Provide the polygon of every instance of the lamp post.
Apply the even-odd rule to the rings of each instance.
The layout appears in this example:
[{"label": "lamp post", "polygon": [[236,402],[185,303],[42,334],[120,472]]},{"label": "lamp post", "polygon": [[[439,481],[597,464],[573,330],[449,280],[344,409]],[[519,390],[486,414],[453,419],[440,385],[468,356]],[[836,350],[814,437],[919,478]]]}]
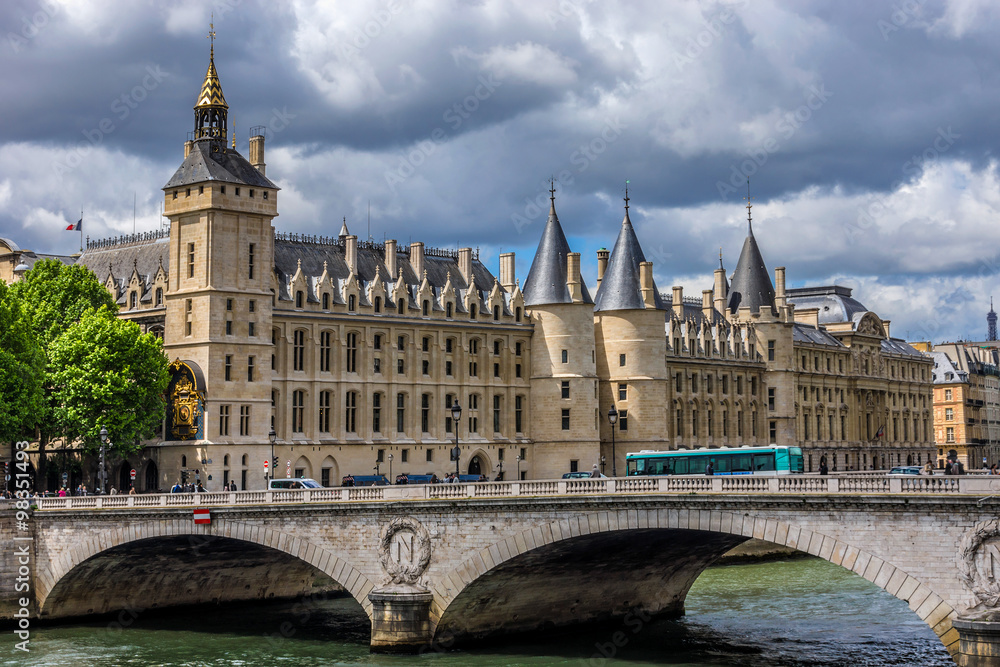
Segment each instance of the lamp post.
[{"label": "lamp post", "polygon": [[394,483],[394,480],[392,474],[392,467],[393,455],[391,452],[388,456],[389,466],[389,478],[390,484]]},{"label": "lamp post", "polygon": [[460,458],[459,437],[458,431],[462,409],[457,400],[451,405],[451,410],[455,435],[455,446],[452,451],[452,457],[455,461],[456,469],[456,480],[460,473],[459,462]]},{"label": "lamp post", "polygon": [[[274,444],[275,444],[277,435],[273,427],[269,432],[268,436],[270,445],[271,454],[270,458],[270,462],[273,466],[275,460],[274,453]],[[267,486],[268,477],[268,473],[265,473],[265,481]],[[272,470],[271,473],[271,477],[276,476],[276,471]]]},{"label": "lamp post", "polygon": [[99,433],[101,442],[100,453],[99,483],[100,485],[99,494],[103,495],[105,486],[105,450],[108,440],[108,432],[106,428],[102,426]]},{"label": "lamp post", "polygon": [[605,455],[601,455],[600,464],[601,462],[601,471],[602,475],[605,473],[606,459]]},{"label": "lamp post", "polygon": [[519,454],[516,458],[517,468],[517,480],[515,481],[520,481],[521,477],[520,468],[521,457]]},{"label": "lamp post", "polygon": [[498,478],[497,482],[498,481],[503,481],[504,477],[503,476],[503,462],[501,459],[498,463],[497,467],[499,471]]},{"label": "lamp post", "polygon": [[612,477],[617,477],[616,466],[615,437],[615,426],[618,420],[619,413],[613,404],[608,413],[608,419],[611,426],[612,444]]},{"label": "lamp post", "polygon": [[376,476],[377,478],[380,474],[380,461],[376,460],[376,465],[372,468],[375,470]]}]

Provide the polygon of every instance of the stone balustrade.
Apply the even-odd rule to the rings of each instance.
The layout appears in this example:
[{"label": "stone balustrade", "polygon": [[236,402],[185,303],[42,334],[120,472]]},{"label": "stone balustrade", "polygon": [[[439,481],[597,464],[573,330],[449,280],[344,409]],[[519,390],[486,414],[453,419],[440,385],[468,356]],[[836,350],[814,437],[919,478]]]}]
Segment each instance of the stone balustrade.
[{"label": "stone balustrade", "polygon": [[1000,493],[1000,476],[962,476],[894,477],[867,475],[826,476],[804,475],[766,477],[722,475],[698,477],[627,477],[621,478],[538,480],[524,481],[330,488],[289,490],[128,495],[40,498],[33,500],[39,510],[235,506],[284,504],[388,501],[589,495],[718,493],[723,494],[899,494],[976,495],[987,497]]}]

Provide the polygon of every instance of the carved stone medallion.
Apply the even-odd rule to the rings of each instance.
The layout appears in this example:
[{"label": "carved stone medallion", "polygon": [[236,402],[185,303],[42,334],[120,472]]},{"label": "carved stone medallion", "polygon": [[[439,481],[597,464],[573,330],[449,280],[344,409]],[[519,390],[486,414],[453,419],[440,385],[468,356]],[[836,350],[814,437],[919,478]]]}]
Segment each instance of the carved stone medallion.
[{"label": "carved stone medallion", "polygon": [[380,561],[392,584],[404,584],[415,585],[429,564],[431,553],[430,535],[425,527],[413,517],[397,517],[388,523],[382,530],[379,549]]},{"label": "carved stone medallion", "polygon": [[974,529],[964,537],[960,545],[958,563],[960,578],[972,592],[980,603],[989,608],[1000,608],[1000,520],[994,519],[977,523]]}]

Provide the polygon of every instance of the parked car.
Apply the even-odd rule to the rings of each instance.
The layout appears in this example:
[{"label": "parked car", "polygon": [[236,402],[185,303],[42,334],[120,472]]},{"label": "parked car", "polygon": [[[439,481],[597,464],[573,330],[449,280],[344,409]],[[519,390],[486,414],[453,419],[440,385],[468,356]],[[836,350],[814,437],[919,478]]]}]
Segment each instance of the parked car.
[{"label": "parked car", "polygon": [[294,489],[317,488],[323,488],[319,483],[312,479],[306,478],[281,478],[269,480],[269,490],[285,490]]},{"label": "parked car", "polygon": [[898,477],[907,476],[919,476],[922,472],[922,466],[898,466],[890,469],[887,476],[894,476]]}]

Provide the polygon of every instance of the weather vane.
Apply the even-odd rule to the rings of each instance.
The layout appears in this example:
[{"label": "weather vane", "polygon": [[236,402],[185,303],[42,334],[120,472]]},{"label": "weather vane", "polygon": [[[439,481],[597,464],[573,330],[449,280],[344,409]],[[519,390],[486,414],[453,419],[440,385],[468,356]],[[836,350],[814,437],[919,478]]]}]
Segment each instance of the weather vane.
[{"label": "weather vane", "polygon": [[626,180],[625,185],[625,194],[624,198],[625,206],[626,211],[627,211],[629,207],[628,186],[630,182],[630,180]]},{"label": "weather vane", "polygon": [[748,224],[750,224],[752,220],[751,213],[752,203],[751,203],[753,199],[750,194],[750,180],[748,176],[747,181],[747,195],[745,199],[747,201],[748,219]]},{"label": "weather vane", "polygon": [[210,40],[211,45],[210,47],[213,58],[214,56],[214,39],[216,35],[214,28],[214,11],[211,15],[210,26],[210,30],[207,36]]}]

